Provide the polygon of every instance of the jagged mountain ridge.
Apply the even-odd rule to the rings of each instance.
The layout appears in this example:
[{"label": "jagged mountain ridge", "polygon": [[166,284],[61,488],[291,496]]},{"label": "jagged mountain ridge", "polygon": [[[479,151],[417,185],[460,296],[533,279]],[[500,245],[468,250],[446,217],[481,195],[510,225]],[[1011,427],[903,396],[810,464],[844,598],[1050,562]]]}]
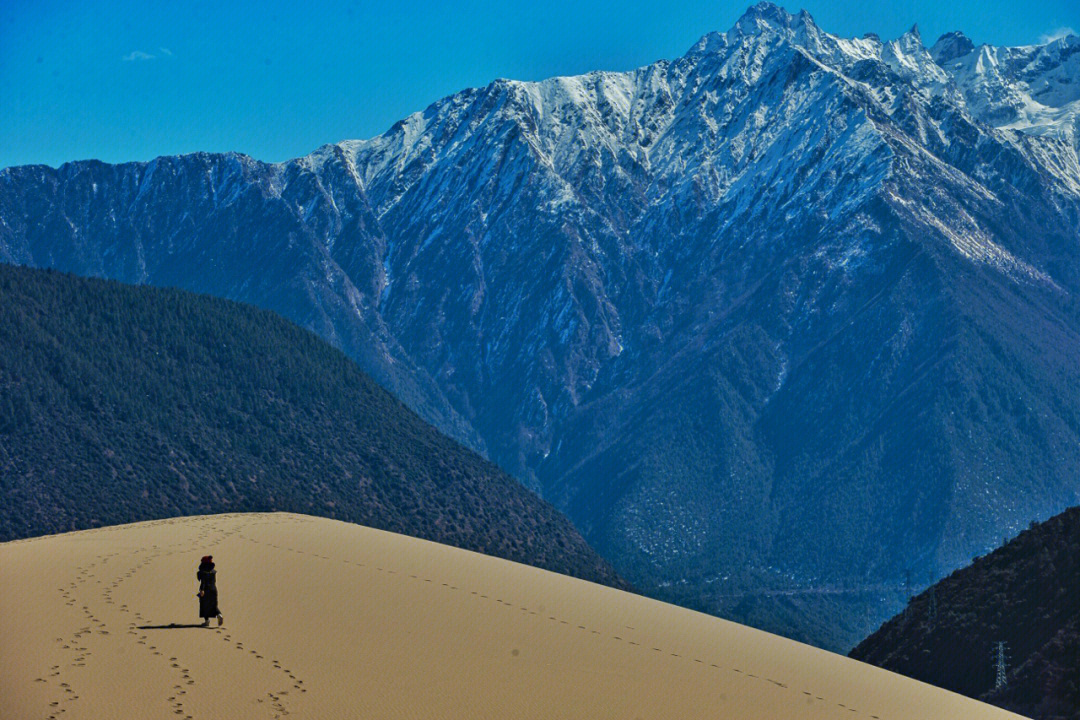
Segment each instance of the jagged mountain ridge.
[{"label": "jagged mountain ridge", "polygon": [[[484,452],[563,509],[626,577],[653,593],[833,647],[853,642],[893,608],[906,570],[929,583],[993,541],[1001,530],[1060,509],[1078,497],[1078,327],[1080,180],[1075,129],[1077,37],[1031,48],[977,48],[953,34],[926,50],[916,29],[895,41],[838,38],[819,29],[810,17],[761,3],[726,33],[707,34],[683,57],[637,69],[528,83],[503,80],[445,98],[374,139],[329,145],[304,158],[272,166],[238,155],[197,155],[116,166],[88,163],[7,169],[0,176],[0,259],[197,290],[266,306],[325,336],[441,429]],[[835,610],[834,596],[871,613],[864,621],[806,621]]]}]

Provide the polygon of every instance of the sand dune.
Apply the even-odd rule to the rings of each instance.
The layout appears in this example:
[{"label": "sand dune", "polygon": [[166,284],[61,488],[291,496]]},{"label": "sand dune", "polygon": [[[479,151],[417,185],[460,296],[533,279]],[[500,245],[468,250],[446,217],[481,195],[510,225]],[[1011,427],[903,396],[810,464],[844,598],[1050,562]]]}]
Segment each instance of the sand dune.
[{"label": "sand dune", "polygon": [[[187,517],[0,544],[0,718],[29,718],[514,718],[947,719],[1018,717],[992,707],[832,654],[718,619],[590,583],[445,546],[343,523],[285,513]],[[195,565],[207,551],[217,559],[224,628],[198,629]]]}]

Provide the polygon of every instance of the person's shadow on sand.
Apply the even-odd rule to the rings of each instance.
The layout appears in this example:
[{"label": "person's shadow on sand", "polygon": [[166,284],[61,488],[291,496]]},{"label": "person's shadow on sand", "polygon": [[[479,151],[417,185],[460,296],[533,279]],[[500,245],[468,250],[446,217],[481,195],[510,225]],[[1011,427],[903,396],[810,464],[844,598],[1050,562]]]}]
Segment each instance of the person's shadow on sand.
[{"label": "person's shadow on sand", "polygon": [[192,628],[207,629],[209,626],[201,624],[188,624],[171,623],[163,625],[147,625],[137,626],[138,629],[150,630],[157,629],[185,629]]}]

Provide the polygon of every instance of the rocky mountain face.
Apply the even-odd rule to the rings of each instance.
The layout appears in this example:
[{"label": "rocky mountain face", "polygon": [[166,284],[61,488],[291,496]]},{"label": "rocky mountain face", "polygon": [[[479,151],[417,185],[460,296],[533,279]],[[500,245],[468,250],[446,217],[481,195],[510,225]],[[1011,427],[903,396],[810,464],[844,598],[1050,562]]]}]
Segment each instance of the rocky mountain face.
[{"label": "rocky mountain face", "polygon": [[[990,554],[957,571],[912,599],[906,608],[851,651],[851,656],[931,684],[989,702],[1037,720],[1080,720],[1080,507],[1074,507],[1044,522],[1035,524]],[[1002,643],[1003,683],[998,685],[998,643]]]},{"label": "rocky mountain face", "polygon": [[120,165],[85,162],[0,170],[0,260],[196,290],[272,308],[335,343],[426,419],[491,458],[563,510],[624,576],[647,592],[829,647],[848,647],[906,600],[911,583],[928,584],[988,547],[1001,533],[1080,501],[1080,134],[1080,38],[1023,48],[980,47],[956,33],[927,48],[915,29],[896,40],[838,38],[811,20],[765,3],[752,7],[729,32],[707,34],[683,57],[627,72],[599,72],[532,83],[501,80],[442,99],[371,140],[342,142],[291,162],[268,165],[240,155],[193,155]]}]

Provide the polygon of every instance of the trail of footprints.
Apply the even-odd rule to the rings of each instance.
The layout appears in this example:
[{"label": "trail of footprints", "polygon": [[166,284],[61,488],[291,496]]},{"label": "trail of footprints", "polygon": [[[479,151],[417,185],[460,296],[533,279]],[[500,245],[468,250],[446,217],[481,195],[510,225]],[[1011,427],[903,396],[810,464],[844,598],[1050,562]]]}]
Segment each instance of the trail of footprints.
[{"label": "trail of footprints", "polygon": [[[549,622],[574,628],[592,635],[605,636],[603,632],[551,615],[542,615],[544,608],[540,606],[537,611],[524,606],[516,606],[502,599],[475,591],[468,591],[469,595],[481,600],[492,601],[509,609],[517,608],[522,613],[545,619]],[[256,544],[263,544],[273,548],[328,561],[333,561],[397,576],[397,571],[377,566],[368,566],[361,562],[347,559],[338,559],[277,544],[258,541],[237,531],[237,538]],[[749,679],[767,683],[784,690],[792,690],[787,684],[771,678],[762,676],[737,668],[724,666],[697,658],[683,656],[674,652],[666,652],[668,657],[711,667],[719,671],[727,670]],[[883,720],[878,715],[859,711],[843,703],[836,702],[839,717],[863,716],[875,720]],[[606,636],[614,641],[649,652],[666,653],[662,648],[650,646],[646,648],[639,643],[617,635],[611,634]],[[800,692],[808,701],[831,702],[822,696],[802,689]],[[408,573],[407,579],[436,585],[432,579]],[[449,583],[437,583],[448,590],[465,592],[465,590]],[[290,521],[268,521],[251,525],[271,525]],[[625,626],[627,630],[635,630],[630,626]]]},{"label": "trail of footprints", "polygon": [[[286,688],[266,693],[268,697],[258,699],[259,703],[266,703],[273,711],[273,718],[287,717],[290,713],[284,703],[291,692],[298,693],[306,693],[307,689],[303,687],[304,683],[295,673],[275,658],[270,658],[268,661],[273,669],[286,678]],[[225,642],[232,645],[236,650],[249,655],[258,661],[268,660],[263,654],[239,641],[234,642],[232,636],[228,632],[218,631]]]},{"label": "trail of footprints", "polygon": [[[503,599],[443,582],[437,584],[449,591],[466,592],[478,600],[490,601],[507,608],[592,635],[602,636],[642,651],[664,654],[671,658],[708,666],[719,671],[728,670],[751,680],[769,683],[782,690],[792,690],[785,683],[736,668],[725,666],[639,643],[619,635],[610,634],[551,615],[545,615],[543,605],[535,610],[525,606],[517,606]],[[92,571],[105,565],[120,553],[111,553],[97,558],[95,562],[78,567],[75,580],[59,590],[67,606],[79,606],[87,622],[69,639],[55,638],[61,647],[72,652],[71,668],[83,667],[90,652],[80,641],[88,633],[110,634],[105,625],[86,605],[79,605],[78,592],[86,583],[103,584]],[[232,535],[249,542],[327,561],[336,561],[331,557],[272,543],[265,543],[246,536],[238,528],[227,532],[215,526],[203,528],[193,542],[178,543],[169,547],[185,546],[183,550],[165,550],[154,545],[151,553],[103,589],[102,596],[105,605],[115,605],[114,590],[157,557],[182,552],[193,552],[202,547],[212,546]],[[225,627],[215,630],[222,640],[256,661],[265,661],[283,677],[285,689],[269,692],[257,702],[265,703],[276,720],[290,715],[286,702],[290,693],[307,693],[303,680],[275,658],[266,658],[264,654],[238,640]],[[190,671],[177,657],[169,657],[168,662],[180,678],[167,699],[179,719],[194,720],[183,704],[189,688],[195,684]],[[77,700],[79,696],[67,682],[61,682],[62,665],[53,665],[47,675],[61,692],[60,697],[49,704],[47,720],[58,720],[67,709],[64,705]],[[117,610],[130,614],[134,621],[128,623],[127,633],[156,657],[163,655],[137,627],[148,623],[147,617],[123,604]],[[864,716],[874,720],[882,720],[878,715],[861,712],[843,703],[835,702],[841,717]],[[347,559],[336,559],[340,563],[397,576],[398,571]],[[829,702],[824,697],[806,690],[798,690],[809,701]],[[401,575],[411,581],[436,584],[433,580],[413,574]],[[297,519],[267,521],[250,525],[295,524]],[[216,542],[209,542],[211,531],[217,534]],[[51,682],[41,676],[36,682]],[[159,523],[173,523],[171,519]]]},{"label": "trail of footprints", "polygon": [[[211,542],[206,527],[192,540],[169,545],[170,550],[166,550],[157,545],[150,545],[151,553],[122,575],[116,578],[106,592],[105,599],[106,603],[115,604],[111,594],[123,583],[135,577],[140,570],[158,557],[173,555],[177,553],[191,553]],[[170,706],[174,715],[185,720],[193,720],[193,716],[185,707],[184,702],[188,693],[188,687],[195,685],[190,669],[180,663],[177,657],[171,655],[168,659],[170,667],[178,677],[166,699]],[[134,638],[136,644],[143,647],[154,656],[164,658],[162,651],[155,645],[151,644],[150,637],[138,627],[149,624],[150,620],[139,611],[131,608],[125,603],[118,607],[119,612],[130,615],[132,619],[127,622],[126,634]],[[162,522],[171,523],[167,520]]]},{"label": "trail of footprints", "polygon": [[86,638],[94,633],[108,635],[107,625],[93,613],[88,604],[81,604],[82,590],[89,583],[96,585],[101,583],[95,571],[119,553],[112,553],[97,557],[94,562],[76,567],[76,573],[72,581],[58,589],[65,606],[76,608],[84,623],[69,637],[57,637],[53,640],[65,652],[66,661],[50,667],[45,676],[36,678],[35,682],[51,684],[57,690],[47,707],[47,719],[54,720],[65,714],[72,703],[78,700],[79,696],[68,680],[78,673],[77,668],[85,667],[87,658],[93,653],[86,645]]},{"label": "trail of footprints", "polygon": [[[92,563],[76,567],[75,579],[58,590],[67,606],[78,607],[87,622],[68,638],[58,637],[54,641],[71,654],[68,662],[51,666],[45,676],[36,678],[35,682],[52,683],[58,690],[57,698],[48,703],[45,720],[58,720],[68,711],[68,704],[80,698],[66,678],[70,672],[72,682],[77,668],[84,667],[91,652],[83,643],[83,637],[94,633],[105,636],[111,635],[107,624],[91,611],[90,604],[81,604],[87,584],[102,586],[101,596],[103,603],[132,618],[127,623],[126,635],[154,656],[165,657],[162,652],[138,626],[150,624],[150,619],[126,604],[118,604],[114,594],[124,582],[136,576],[141,569],[157,558],[178,553],[191,554],[202,548],[215,546],[223,539],[237,533],[236,529],[228,531],[213,526],[204,528],[192,539],[163,547],[154,544],[148,548],[149,554],[105,585],[96,573],[105,570],[109,561],[122,553],[116,552],[98,556]],[[276,659],[270,659],[271,667],[287,679],[285,688],[268,693],[266,699],[257,699],[261,703],[266,702],[273,718],[277,719],[290,715],[285,703],[289,692],[306,693],[302,680]],[[190,687],[196,685],[190,669],[175,656],[169,656],[167,661],[179,679],[172,687],[167,700],[175,715],[184,720],[193,720],[193,716],[185,707],[184,703]],[[232,635],[223,627],[214,630],[225,642],[232,643]],[[261,653],[249,648],[247,652],[257,661],[265,659]],[[150,525],[173,524],[176,520],[162,520]],[[245,650],[243,642],[236,642],[236,648]],[[105,527],[92,532],[109,531]]]}]

